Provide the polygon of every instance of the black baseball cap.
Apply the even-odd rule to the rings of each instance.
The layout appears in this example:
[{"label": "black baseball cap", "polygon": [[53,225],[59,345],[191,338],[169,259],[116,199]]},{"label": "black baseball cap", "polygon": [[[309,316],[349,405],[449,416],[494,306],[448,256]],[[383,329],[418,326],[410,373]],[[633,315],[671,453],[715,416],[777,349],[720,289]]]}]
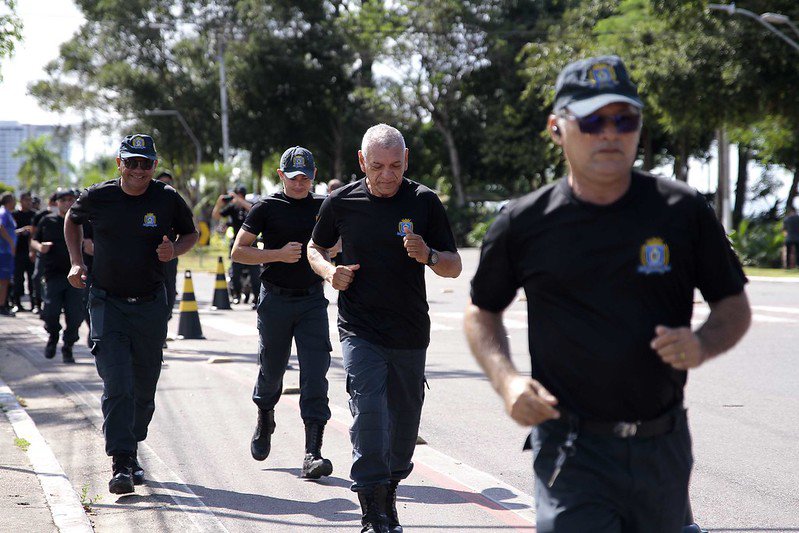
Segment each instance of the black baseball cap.
[{"label": "black baseball cap", "polygon": [[155,178],[157,180],[163,177],[167,177],[171,179],[173,179],[173,174],[168,170],[161,170],[157,175]]},{"label": "black baseball cap", "polygon": [[119,158],[125,158],[138,157],[153,160],[157,160],[156,149],[152,137],[145,134],[133,134],[125,137],[122,142],[119,151]]},{"label": "black baseball cap", "polygon": [[63,189],[55,192],[53,196],[55,201],[62,199],[68,196],[77,197],[76,191],[72,189]]},{"label": "black baseball cap", "polygon": [[281,156],[280,165],[280,169],[287,177],[292,178],[298,175],[303,174],[312,180],[315,178],[315,165],[312,153],[308,150],[300,146],[296,146],[286,150]]},{"label": "black baseball cap", "polygon": [[560,73],[556,81],[553,111],[558,112],[566,108],[577,117],[584,117],[609,104],[618,102],[630,104],[640,109],[644,106],[622,60],[613,54],[604,56],[593,57],[570,63]]}]

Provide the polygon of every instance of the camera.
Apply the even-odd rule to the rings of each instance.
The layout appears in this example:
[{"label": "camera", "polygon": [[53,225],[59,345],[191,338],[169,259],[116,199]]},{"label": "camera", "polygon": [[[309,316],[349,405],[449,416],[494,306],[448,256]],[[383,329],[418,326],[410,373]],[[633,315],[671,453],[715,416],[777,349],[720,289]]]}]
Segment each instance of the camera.
[{"label": "camera", "polygon": [[232,194],[229,194],[222,196],[222,200],[225,202],[229,202],[233,199],[233,195]]}]

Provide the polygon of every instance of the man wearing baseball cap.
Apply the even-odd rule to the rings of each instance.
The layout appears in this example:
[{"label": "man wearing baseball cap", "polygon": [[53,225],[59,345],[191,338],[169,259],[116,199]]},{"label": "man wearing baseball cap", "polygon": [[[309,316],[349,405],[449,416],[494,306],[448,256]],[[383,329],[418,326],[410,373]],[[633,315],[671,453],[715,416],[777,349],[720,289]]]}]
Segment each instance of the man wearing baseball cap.
[{"label": "man wearing baseball cap", "polygon": [[[746,278],[719,222],[701,194],[683,183],[650,175],[634,168],[641,128],[643,104],[620,57],[603,55],[567,64],[556,81],[554,106],[547,125],[552,141],[562,148],[568,167],[568,176],[508,204],[486,234],[465,318],[465,331],[473,353],[503,400],[508,414],[520,425],[533,427],[529,442],[533,447],[538,532],[631,531],[672,533],[682,531],[687,509],[689,479],[693,461],[683,391],[688,371],[734,347],[750,324],[750,310],[744,287]],[[512,361],[501,316],[522,287],[527,297],[531,376],[520,375]],[[698,329],[691,326],[694,289],[700,289],[712,312]]]},{"label": "man wearing baseball cap", "polygon": [[[144,471],[137,459],[137,444],[146,438],[155,407],[154,399],[162,362],[162,348],[166,337],[169,312],[164,281],[166,263],[190,250],[198,240],[191,209],[173,187],[152,179],[158,163],[155,146],[150,135],[137,134],[124,137],[116,160],[120,177],[94,185],[83,191],[66,216],[64,231],[71,264],[68,280],[76,288],[86,287],[87,271],[82,255],[83,223],[92,226],[94,251],[89,301],[92,348],[98,373],[103,381],[102,409],[106,454],[112,457],[112,476],[108,490],[116,495],[134,492],[134,485],[144,483]],[[167,237],[172,231],[176,236],[174,242]]]},{"label": "man wearing baseball cap", "polygon": [[[258,409],[258,421],[251,443],[251,455],[261,462],[269,456],[271,449],[271,436],[276,428],[274,410],[283,390],[283,379],[293,340],[296,344],[300,368],[300,409],[305,428],[305,453],[301,473],[302,478],[316,479],[332,474],[332,463],[321,455],[324,428],[331,415],[329,407],[327,374],[330,364],[330,345],[326,300],[324,293],[323,280],[312,271],[304,251],[324,197],[311,193],[317,170],[312,153],[307,149],[297,146],[284,151],[278,171],[284,190],[262,199],[252,208],[236,237],[231,256],[234,260],[251,265],[264,265],[257,324],[260,337],[259,370],[252,398]],[[263,238],[264,250],[251,247],[260,234]]]}]

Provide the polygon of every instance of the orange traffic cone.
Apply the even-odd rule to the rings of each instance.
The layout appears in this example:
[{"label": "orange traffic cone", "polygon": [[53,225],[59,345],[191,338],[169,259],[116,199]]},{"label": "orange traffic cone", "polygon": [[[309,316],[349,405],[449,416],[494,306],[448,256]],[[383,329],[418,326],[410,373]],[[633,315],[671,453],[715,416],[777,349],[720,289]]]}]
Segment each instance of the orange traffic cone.
[{"label": "orange traffic cone", "polygon": [[231,309],[225,272],[223,258],[219,255],[217,265],[216,278],[212,303],[212,309],[217,310],[229,310]]},{"label": "orange traffic cone", "polygon": [[178,339],[206,339],[203,335],[199,318],[197,303],[195,299],[192,278],[190,270],[186,270],[183,293],[179,307],[179,314]]}]

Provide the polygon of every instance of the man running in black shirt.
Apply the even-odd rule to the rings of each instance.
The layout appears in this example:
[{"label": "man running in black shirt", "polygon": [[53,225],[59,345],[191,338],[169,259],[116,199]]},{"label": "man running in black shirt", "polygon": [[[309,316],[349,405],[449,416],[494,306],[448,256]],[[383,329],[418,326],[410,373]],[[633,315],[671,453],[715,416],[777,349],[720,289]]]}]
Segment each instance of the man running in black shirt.
[{"label": "man running in black shirt", "polygon": [[[687,371],[732,348],[750,326],[750,309],[744,289],[746,278],[714,213],[697,191],[679,182],[658,178],[633,169],[641,128],[641,101],[620,58],[608,55],[568,64],[557,79],[555,106],[547,124],[552,140],[561,147],[568,164],[569,176],[509,204],[486,234],[464,324],[472,351],[503,400],[508,414],[520,425],[532,426],[538,532],[679,532],[686,521],[689,478],[693,461],[683,397]],[[502,315],[522,286],[526,293],[532,377],[520,375],[511,361]],[[701,327],[691,330],[694,288],[698,288],[710,305],[710,315]]]},{"label": "man running in black shirt", "polygon": [[75,200],[75,192],[71,190],[64,190],[56,193],[57,213],[51,213],[43,217],[38,223],[35,234],[31,242],[31,248],[40,253],[40,266],[44,283],[44,304],[41,316],[49,336],[45,349],[45,357],[49,359],[54,358],[61,328],[60,317],[63,309],[65,321],[62,350],[62,358],[64,363],[74,363],[73,352],[73,345],[79,338],[78,330],[84,318],[83,305],[83,290],[73,287],[67,279],[71,266],[64,234],[65,216]]},{"label": "man running in black shirt", "polygon": [[[430,329],[425,283],[425,264],[441,277],[457,277],[461,271],[461,261],[443,205],[433,191],[402,176],[408,167],[409,152],[400,131],[382,123],[369,129],[363,138],[358,160],[366,178],[337,189],[323,203],[307,252],[312,269],[338,290],[339,329],[353,421],[351,439],[353,446],[352,489],[358,493],[362,508],[363,531],[401,531],[395,507],[397,484],[410,474],[424,396],[424,369]],[[327,259],[340,237],[343,245],[343,255],[349,264],[334,266]]]},{"label": "man running in black shirt", "polygon": [[[85,287],[86,271],[81,254],[82,224],[88,221],[93,227],[94,257],[89,301],[93,347],[98,372],[104,384],[102,403],[106,453],[112,457],[113,476],[109,483],[110,493],[121,494],[133,492],[135,485],[143,482],[144,472],[137,460],[137,443],[144,440],[155,409],[154,398],[162,360],[162,347],[166,337],[169,312],[164,284],[164,264],[191,249],[199,238],[192,220],[192,212],[174,188],[152,179],[157,163],[156,151],[151,136],[137,134],[125,137],[120,148],[117,162],[120,178],[97,184],[85,190],[69,211],[64,229],[71,262],[69,281],[75,287]],[[173,230],[178,238],[173,242],[166,236]]]},{"label": "man running in black shirt", "polygon": [[[282,393],[283,379],[293,338],[296,342],[300,369],[300,409],[305,428],[305,454],[301,475],[305,478],[317,479],[332,474],[332,464],[320,455],[325,424],[329,419],[327,371],[330,365],[330,345],[326,301],[322,279],[311,270],[304,249],[310,238],[323,197],[310,193],[317,171],[311,152],[301,147],[292,147],[283,153],[278,171],[284,190],[263,199],[252,208],[236,238],[231,255],[233,260],[246,265],[264,264],[260,302],[258,307],[259,353],[259,372],[252,397],[259,410],[257,426],[251,444],[251,454],[259,462],[267,458],[271,449],[271,435],[275,430],[274,409]],[[251,247],[260,233],[263,237],[264,250]]]}]

